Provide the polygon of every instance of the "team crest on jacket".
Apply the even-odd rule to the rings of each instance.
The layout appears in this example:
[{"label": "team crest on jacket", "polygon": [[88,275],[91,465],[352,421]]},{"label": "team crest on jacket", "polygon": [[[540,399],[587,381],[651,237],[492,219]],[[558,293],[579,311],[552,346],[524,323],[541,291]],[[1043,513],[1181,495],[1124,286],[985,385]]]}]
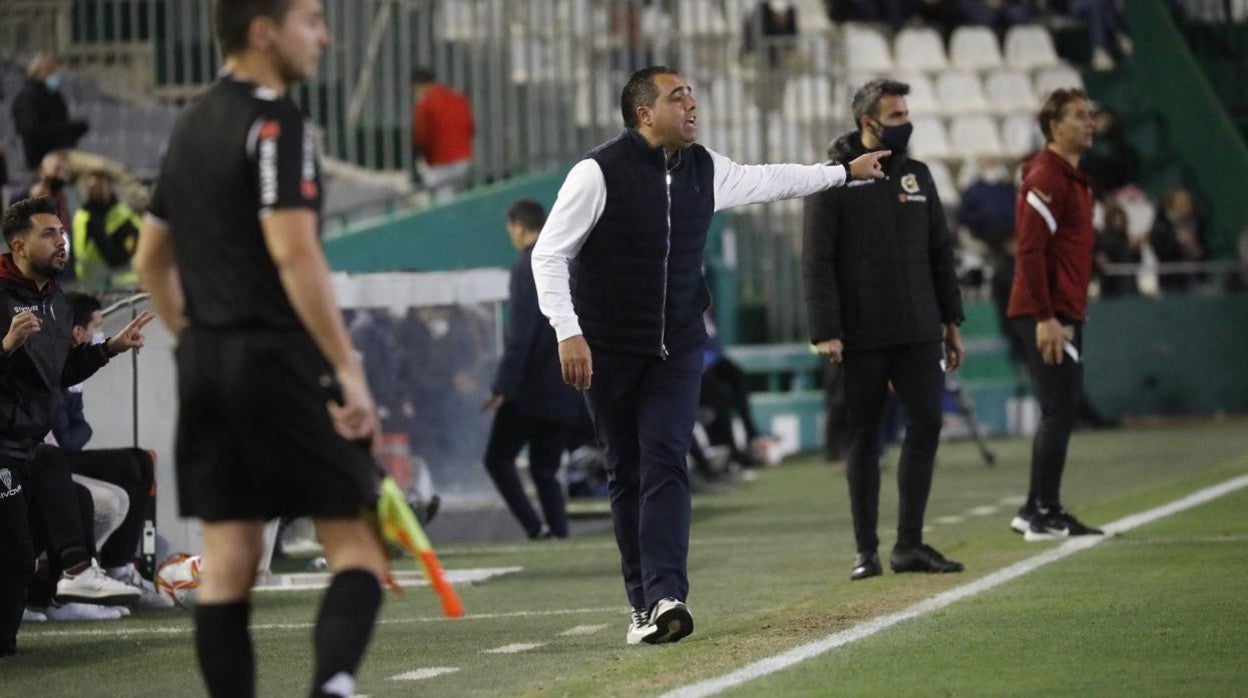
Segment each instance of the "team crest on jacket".
[{"label": "team crest on jacket", "polygon": [[5,490],[9,490],[12,489],[12,481],[10,469],[0,469],[0,483],[2,483]]},{"label": "team crest on jacket", "polygon": [[917,178],[914,174],[906,174],[901,180],[901,185],[904,191],[909,194],[917,194],[920,190]]}]

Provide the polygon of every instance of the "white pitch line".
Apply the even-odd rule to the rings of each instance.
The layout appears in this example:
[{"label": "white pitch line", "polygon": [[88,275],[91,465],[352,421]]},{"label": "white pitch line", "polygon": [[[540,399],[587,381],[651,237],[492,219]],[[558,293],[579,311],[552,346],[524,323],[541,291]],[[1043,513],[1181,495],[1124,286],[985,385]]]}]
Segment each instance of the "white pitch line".
[{"label": "white pitch line", "polygon": [[547,643],[515,643],[484,650],[481,653],[496,654],[514,654],[531,650],[544,646]]},{"label": "white pitch line", "polygon": [[932,521],[935,523],[945,525],[951,525],[961,523],[966,519],[962,516],[954,515],[944,516],[937,517]]},{"label": "white pitch line", "polygon": [[[522,617],[537,617],[605,613],[618,613],[622,616],[628,609],[624,607],[601,607],[597,608],[566,609],[543,611],[520,611],[500,613],[469,614],[459,618],[449,618],[438,616],[398,619],[384,619],[376,621],[378,625],[444,622],[458,622],[470,620],[485,620]],[[185,625],[177,626],[161,626],[146,628],[130,628],[113,630],[95,629],[71,630],[45,630],[34,628],[28,623],[23,625],[22,632],[25,637],[85,637],[95,636],[120,638],[145,635],[172,635],[190,633],[194,629],[189,622]],[[251,631],[266,630],[298,630],[314,628],[314,623],[304,622],[302,623],[277,623],[259,624],[250,626]]]},{"label": "white pitch line", "polygon": [[406,672],[389,677],[389,680],[402,681],[411,681],[422,680],[436,677],[442,675],[458,672],[461,669],[454,667],[430,667]]},{"label": "white pitch line", "polygon": [[971,509],[967,512],[969,515],[976,516],[984,516],[996,514],[1000,510],[998,506],[988,505],[978,506]]},{"label": "white pitch line", "polygon": [[1000,499],[999,501],[1001,505],[1008,506],[1022,506],[1026,501],[1026,496],[1008,496]]},{"label": "white pitch line", "polygon": [[754,662],[727,674],[691,684],[663,694],[662,698],[699,698],[716,694],[788,668],[801,662],[824,654],[839,647],[864,639],[901,622],[929,614],[964,599],[976,596],[1046,565],[1092,547],[1113,536],[1203,504],[1234,491],[1248,487],[1248,474],[1197,491],[1187,496],[1164,505],[1120,519],[1103,527],[1107,536],[1074,537],[1061,545],[998,570],[970,583],[953,588],[894,613],[878,617],[777,655]]},{"label": "white pitch line", "polygon": [[609,624],[599,624],[597,625],[579,625],[571,628],[560,633],[561,636],[585,636],[594,634],[609,627]]}]

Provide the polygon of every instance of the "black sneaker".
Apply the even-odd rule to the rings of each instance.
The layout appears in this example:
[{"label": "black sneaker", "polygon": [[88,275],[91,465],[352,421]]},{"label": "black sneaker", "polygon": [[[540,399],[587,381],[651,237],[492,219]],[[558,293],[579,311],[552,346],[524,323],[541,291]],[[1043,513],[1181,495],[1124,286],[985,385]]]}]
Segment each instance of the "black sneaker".
[{"label": "black sneaker", "polygon": [[1011,521],[1010,526],[1011,530],[1021,535],[1026,533],[1030,526],[1031,522],[1035,517],[1037,512],[1035,506],[1029,502],[1021,507]]},{"label": "black sneaker", "polygon": [[903,548],[895,547],[890,556],[890,566],[894,573],[915,572],[940,573],[952,573],[961,572],[965,569],[962,563],[949,560],[929,545],[921,544],[913,547]]},{"label": "black sneaker", "polygon": [[868,578],[882,575],[882,567],[877,553],[874,552],[870,553],[858,553],[855,564],[851,571],[851,580],[855,581]]},{"label": "black sneaker", "polygon": [[1067,523],[1060,509],[1039,510],[1032,520],[1028,529],[1024,535],[1024,539],[1029,542],[1033,542],[1059,540],[1069,537],[1070,533]]},{"label": "black sneaker", "polygon": [[1064,510],[1059,510],[1059,516],[1066,524],[1069,536],[1075,536],[1104,535],[1103,530],[1085,525],[1068,512]]},{"label": "black sneaker", "polygon": [[641,640],[649,644],[674,643],[689,635],[693,630],[693,618],[685,603],[672,597],[668,597],[659,601],[651,611],[650,620],[651,624],[657,631]]}]

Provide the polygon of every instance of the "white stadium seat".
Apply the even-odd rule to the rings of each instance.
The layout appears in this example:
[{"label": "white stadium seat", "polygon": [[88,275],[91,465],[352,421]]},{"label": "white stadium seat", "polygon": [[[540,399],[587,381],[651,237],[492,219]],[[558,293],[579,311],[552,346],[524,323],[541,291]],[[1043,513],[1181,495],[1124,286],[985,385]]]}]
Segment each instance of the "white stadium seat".
[{"label": "white stadium seat", "polygon": [[932,28],[906,28],[899,32],[894,41],[894,54],[897,66],[908,71],[940,72],[948,69],[948,62],[943,41],[939,33]]},{"label": "white stadium seat", "polygon": [[914,129],[908,150],[917,158],[925,161],[945,159],[952,156],[943,122],[939,117],[919,117],[912,119]]},{"label": "white stadium seat", "polygon": [[937,97],[944,112],[950,114],[981,113],[989,110],[989,105],[983,91],[983,87],[977,75],[973,73],[961,72],[949,72],[940,75],[937,80],[936,89]]},{"label": "white stadium seat", "polygon": [[892,70],[893,64],[887,40],[880,32],[868,26],[856,24],[845,24],[844,29],[844,48],[846,56],[846,64],[850,72],[866,72],[870,71],[885,72]]},{"label": "white stadium seat", "polygon": [[1029,71],[1060,64],[1050,32],[1041,25],[1017,25],[1008,30],[1005,37],[1005,61],[1008,66],[1016,70]]},{"label": "white stadium seat", "polygon": [[996,120],[989,115],[962,115],[952,118],[949,130],[949,144],[954,154],[965,159],[975,158],[981,156],[1002,156],[1003,148]]},{"label": "white stadium seat", "polygon": [[1058,89],[1078,88],[1082,89],[1084,85],[1081,76],[1074,68],[1067,66],[1059,66],[1041,70],[1036,76],[1034,82],[1034,90],[1038,100],[1042,103],[1049,94]]},{"label": "white stadium seat", "polygon": [[1017,113],[1006,117],[1003,121],[1001,130],[1004,152],[1008,157],[1016,159],[1021,158],[1040,149],[1043,144],[1043,137],[1040,131],[1035,114],[1029,114]]},{"label": "white stadium seat", "polygon": [[996,35],[987,27],[963,26],[954,30],[950,43],[950,60],[953,67],[959,70],[982,71],[1000,68],[1003,63],[1000,49]]},{"label": "white stadium seat", "polygon": [[1002,114],[1018,112],[1035,112],[1040,107],[1032,89],[1032,82],[1026,74],[1011,70],[1000,70],[989,73],[984,82],[984,89],[986,97],[992,111]]},{"label": "white stadium seat", "polygon": [[955,206],[960,199],[960,191],[954,183],[950,170],[944,162],[934,161],[927,164],[932,176],[938,194],[944,206]]}]

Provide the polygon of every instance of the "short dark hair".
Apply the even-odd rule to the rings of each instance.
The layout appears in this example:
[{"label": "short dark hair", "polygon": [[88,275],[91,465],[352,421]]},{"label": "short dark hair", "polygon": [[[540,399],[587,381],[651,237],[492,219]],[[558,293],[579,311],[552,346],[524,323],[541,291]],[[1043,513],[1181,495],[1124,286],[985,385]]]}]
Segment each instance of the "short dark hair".
[{"label": "short dark hair", "polygon": [[38,214],[46,214],[55,215],[59,212],[55,199],[49,196],[25,199],[15,203],[8,207],[0,218],[0,225],[5,243],[11,245],[12,240],[18,236],[27,232],[31,229],[31,218]]},{"label": "short dark hair", "polygon": [[424,66],[413,68],[410,74],[409,84],[422,84],[433,83],[436,78],[435,74],[431,68]]},{"label": "short dark hair", "polygon": [[886,96],[907,96],[910,91],[910,87],[907,83],[885,78],[870,80],[856,91],[851,102],[851,109],[856,129],[860,126],[860,119],[864,116],[876,117],[881,99]]},{"label": "short dark hair", "polygon": [[291,7],[292,0],[215,0],[214,20],[216,35],[221,47],[222,54],[226,56],[237,55],[247,48],[249,31],[252,21],[259,17],[267,17],[280,24]]},{"label": "short dark hair", "polygon": [[641,106],[653,107],[658,97],[658,89],[654,82],[654,77],[658,75],[679,75],[678,71],[666,66],[652,66],[633,72],[622,91],[620,103],[625,128],[635,128],[640,124],[635,111]]},{"label": "short dark hair", "polygon": [[1075,88],[1062,88],[1053,91],[1045,100],[1038,115],[1038,122],[1045,139],[1046,143],[1052,142],[1053,138],[1051,121],[1060,120],[1063,116],[1065,107],[1071,102],[1081,99],[1087,101],[1087,94],[1083,89]]},{"label": "short dark hair", "polygon": [[506,216],[508,221],[519,225],[527,231],[540,232],[545,223],[546,215],[543,206],[535,200],[530,198],[522,198],[512,203],[507,209]]},{"label": "short dark hair", "polygon": [[67,296],[71,309],[74,326],[86,328],[94,312],[103,309],[100,300],[92,295],[79,292],[69,292]]}]

